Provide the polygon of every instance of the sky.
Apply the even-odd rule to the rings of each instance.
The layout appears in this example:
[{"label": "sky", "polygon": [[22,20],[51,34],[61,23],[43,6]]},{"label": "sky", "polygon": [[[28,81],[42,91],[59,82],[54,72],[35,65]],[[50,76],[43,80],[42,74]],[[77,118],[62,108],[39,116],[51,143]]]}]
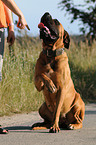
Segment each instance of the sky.
[{"label": "sky", "polygon": [[[23,13],[27,22],[28,26],[29,24],[30,30],[29,34],[33,35],[31,36],[35,36],[39,35],[39,32],[38,25],[40,21],[40,19],[45,12],[49,12],[52,16],[53,19],[55,19],[55,18],[59,20],[63,26],[65,30],[67,30],[69,34],[79,34],[79,30],[78,21],[76,21],[72,23],[70,23],[71,17],[70,15],[65,16],[65,11],[63,10],[62,12],[60,8],[58,8],[58,3],[62,1],[60,0],[13,0],[15,1],[17,5]],[[13,14],[13,21],[18,20],[18,17],[17,16]],[[81,2],[85,0],[80,0],[81,3],[83,3]],[[76,0],[75,0],[73,1],[78,1]]]}]

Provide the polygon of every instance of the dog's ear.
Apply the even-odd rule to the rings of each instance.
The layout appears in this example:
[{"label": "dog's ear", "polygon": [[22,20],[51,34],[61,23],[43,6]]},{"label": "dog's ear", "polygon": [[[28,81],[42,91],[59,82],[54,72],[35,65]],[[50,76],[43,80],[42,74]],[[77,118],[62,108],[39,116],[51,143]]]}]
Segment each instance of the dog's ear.
[{"label": "dog's ear", "polygon": [[69,49],[70,39],[68,32],[65,30],[64,29],[64,34],[63,39],[64,47],[68,49]]}]

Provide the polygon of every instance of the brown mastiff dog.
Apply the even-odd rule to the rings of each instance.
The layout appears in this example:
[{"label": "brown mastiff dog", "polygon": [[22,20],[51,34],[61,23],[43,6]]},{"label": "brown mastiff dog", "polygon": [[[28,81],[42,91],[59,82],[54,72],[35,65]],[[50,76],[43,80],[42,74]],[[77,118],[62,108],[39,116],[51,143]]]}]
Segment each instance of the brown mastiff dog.
[{"label": "brown mastiff dog", "polygon": [[45,99],[45,101],[40,108],[39,111],[40,116],[44,119],[44,122],[40,123],[36,123],[32,125],[32,129],[34,130],[39,129],[45,129],[50,128],[50,132],[59,132],[60,128],[64,128],[67,127],[67,129],[78,129],[82,128],[82,122],[84,118],[85,108],[84,102],[83,101],[80,96],[80,94],[76,92],[73,82],[71,78],[69,65],[68,62],[68,58],[65,51],[64,50],[65,48],[69,48],[70,39],[68,34],[64,29],[61,23],[56,19],[52,19],[51,15],[48,13],[46,13],[42,16],[40,24],[38,26],[40,29],[40,39],[42,39],[42,45],[43,49],[37,61],[35,69],[35,85],[38,91],[43,91]]}]

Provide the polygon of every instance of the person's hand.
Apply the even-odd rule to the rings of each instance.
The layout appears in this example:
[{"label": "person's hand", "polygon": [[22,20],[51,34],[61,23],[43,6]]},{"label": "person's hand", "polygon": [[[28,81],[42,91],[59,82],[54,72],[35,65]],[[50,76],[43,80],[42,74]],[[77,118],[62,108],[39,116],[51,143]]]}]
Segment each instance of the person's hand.
[{"label": "person's hand", "polygon": [[29,26],[28,26],[26,21],[23,15],[21,18],[20,16],[17,24],[17,26],[18,28],[23,29],[26,27],[29,31],[30,30]]},{"label": "person's hand", "polygon": [[14,31],[9,31],[8,34],[7,42],[9,43],[9,46],[13,45],[13,44],[15,40],[15,38]]}]

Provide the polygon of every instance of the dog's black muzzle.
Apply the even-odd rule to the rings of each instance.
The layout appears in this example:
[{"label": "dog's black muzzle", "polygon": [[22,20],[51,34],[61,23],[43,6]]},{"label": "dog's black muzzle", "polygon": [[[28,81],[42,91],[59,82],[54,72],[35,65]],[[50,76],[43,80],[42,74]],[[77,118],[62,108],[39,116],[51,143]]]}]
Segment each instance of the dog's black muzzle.
[{"label": "dog's black muzzle", "polygon": [[44,29],[40,30],[40,39],[44,39],[43,40],[46,45],[51,44],[53,44],[58,40],[59,36],[53,36],[47,33],[45,29],[43,28]]}]

